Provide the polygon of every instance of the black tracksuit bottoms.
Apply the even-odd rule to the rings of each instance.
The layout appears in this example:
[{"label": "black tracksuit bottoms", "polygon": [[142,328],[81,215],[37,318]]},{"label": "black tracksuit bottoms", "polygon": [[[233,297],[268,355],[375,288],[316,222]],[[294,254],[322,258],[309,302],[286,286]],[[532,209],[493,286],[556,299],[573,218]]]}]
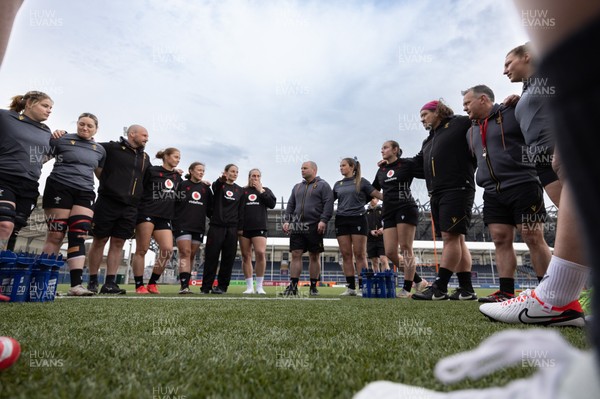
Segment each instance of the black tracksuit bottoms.
[{"label": "black tracksuit bottoms", "polygon": [[233,265],[237,250],[237,227],[215,226],[211,225],[208,231],[205,252],[205,259],[201,291],[207,292],[210,291],[214,282],[220,255],[221,259],[218,277],[218,286],[221,290],[226,291],[230,283]]}]

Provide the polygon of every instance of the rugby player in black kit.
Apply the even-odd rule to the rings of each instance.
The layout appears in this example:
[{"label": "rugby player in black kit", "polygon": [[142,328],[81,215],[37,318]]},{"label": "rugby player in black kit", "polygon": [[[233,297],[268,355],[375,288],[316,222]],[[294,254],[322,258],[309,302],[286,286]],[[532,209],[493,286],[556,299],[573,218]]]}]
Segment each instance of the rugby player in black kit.
[{"label": "rugby player in black kit", "polygon": [[193,162],[188,169],[189,173],[180,187],[178,200],[175,206],[175,217],[173,221],[173,231],[178,249],[179,261],[179,275],[181,287],[179,294],[183,295],[193,293],[189,288],[190,277],[194,259],[203,241],[206,227],[206,218],[210,216],[212,201],[212,193],[210,185],[202,180],[205,172],[205,165],[200,162]]},{"label": "rugby player in black kit", "polygon": [[[211,292],[215,294],[222,294],[226,293],[231,277],[231,273],[237,250],[237,238],[241,231],[241,211],[243,188],[234,183],[238,175],[238,167],[233,164],[227,164],[223,173],[212,185],[214,197],[212,215],[210,219],[210,225],[207,237],[202,284],[200,294],[207,294]],[[218,286],[213,287],[220,254],[221,260],[218,277]]]}]

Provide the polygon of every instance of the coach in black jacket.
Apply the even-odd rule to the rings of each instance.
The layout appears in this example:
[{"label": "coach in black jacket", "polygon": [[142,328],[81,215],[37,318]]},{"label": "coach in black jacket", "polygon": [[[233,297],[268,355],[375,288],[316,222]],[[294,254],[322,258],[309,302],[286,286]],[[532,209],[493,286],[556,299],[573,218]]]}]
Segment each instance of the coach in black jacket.
[{"label": "coach in black jacket", "polygon": [[137,214],[137,208],[143,194],[143,178],[147,169],[151,166],[149,157],[144,148],[148,140],[148,131],[141,125],[132,125],[127,130],[127,138],[122,138],[117,142],[100,143],[106,151],[106,160],[99,177],[98,199],[95,205],[92,229],[94,239],[88,255],[89,263],[90,281],[87,288],[93,292],[98,293],[98,273],[104,248],[110,237],[108,260],[106,281],[99,292],[103,294],[125,294],[125,290],[119,288],[115,280],[116,275],[122,256],[124,242],[133,236]]},{"label": "coach in black jacket", "polygon": [[[440,230],[444,245],[441,262],[436,281],[425,292],[413,294],[413,299],[422,300],[445,300],[449,298],[457,300],[477,300],[471,281],[471,257],[465,243],[465,235],[469,227],[475,191],[474,177],[476,160],[469,148],[464,136],[471,126],[471,120],[466,116],[457,116],[443,101],[430,101],[421,108],[420,115],[423,125],[430,133],[423,143],[421,152],[414,157],[422,167],[430,198],[431,212],[436,232]],[[449,297],[447,293],[447,285],[454,271],[459,278],[459,287]]]}]

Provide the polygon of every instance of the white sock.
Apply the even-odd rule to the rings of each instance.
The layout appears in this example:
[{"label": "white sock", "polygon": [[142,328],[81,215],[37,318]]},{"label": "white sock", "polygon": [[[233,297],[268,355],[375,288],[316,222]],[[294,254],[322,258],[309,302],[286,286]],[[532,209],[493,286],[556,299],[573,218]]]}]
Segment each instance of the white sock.
[{"label": "white sock", "polygon": [[552,256],[551,260],[546,273],[543,279],[535,289],[536,294],[541,301],[546,302],[554,306],[562,307],[579,298],[579,296],[584,287],[590,273],[590,267],[565,260],[556,256]]},{"label": "white sock", "polygon": [[264,277],[258,277],[257,275],[256,280],[256,285],[257,289],[260,288],[264,287],[263,286]]},{"label": "white sock", "polygon": [[251,277],[252,278],[247,278],[246,280],[247,288],[248,290],[252,290],[253,288],[253,278]]}]

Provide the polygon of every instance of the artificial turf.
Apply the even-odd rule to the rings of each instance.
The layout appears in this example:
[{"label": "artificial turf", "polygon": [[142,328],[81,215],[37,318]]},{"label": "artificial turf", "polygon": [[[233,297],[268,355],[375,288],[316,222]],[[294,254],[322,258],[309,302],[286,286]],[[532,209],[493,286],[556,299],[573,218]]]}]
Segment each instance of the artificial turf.
[{"label": "artificial turf", "polygon": [[[267,286],[268,297],[241,296],[244,286],[232,286],[226,295],[177,295],[178,286],[160,286],[161,296],[136,296],[132,286],[126,286],[128,294],[120,297],[58,298],[52,303],[0,303],[0,336],[13,336],[22,346],[21,356],[16,364],[0,373],[0,398],[349,398],[369,382],[384,379],[443,391],[499,385],[532,373],[533,369],[521,366],[506,369],[477,381],[470,380],[448,387],[436,381],[433,375],[433,367],[440,358],[473,348],[492,333],[509,328],[532,328],[492,323],[480,314],[477,302],[424,302],[407,299],[369,299],[357,297],[338,297],[343,288],[320,288],[321,295],[315,299],[307,297],[308,288],[303,288],[299,299],[281,299],[276,297],[276,288]],[[588,348],[584,329],[560,328],[561,334],[577,348]],[[66,292],[68,287],[60,286],[59,291]]]}]

